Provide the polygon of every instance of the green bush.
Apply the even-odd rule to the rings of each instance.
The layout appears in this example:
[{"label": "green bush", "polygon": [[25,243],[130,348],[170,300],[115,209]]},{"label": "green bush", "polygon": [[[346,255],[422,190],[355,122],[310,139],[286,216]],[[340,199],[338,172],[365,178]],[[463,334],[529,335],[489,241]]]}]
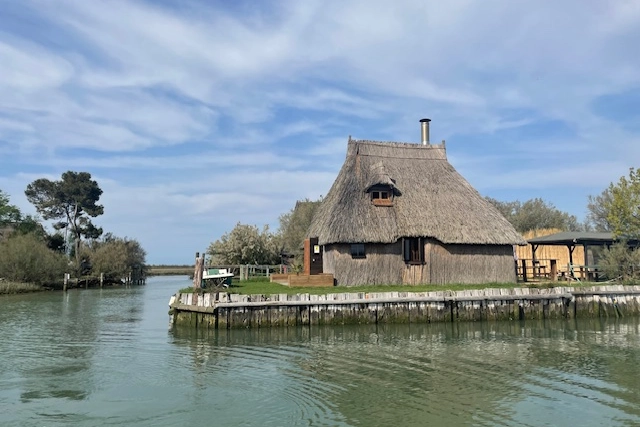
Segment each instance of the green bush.
[{"label": "green bush", "polygon": [[65,256],[49,249],[45,240],[32,233],[24,235],[16,235],[0,242],[0,277],[11,281],[29,283],[40,285],[53,283],[62,280],[67,267],[67,261]]},{"label": "green bush", "polygon": [[142,274],[146,268],[146,253],[139,243],[135,240],[131,240],[126,238],[118,238],[112,237],[106,241],[96,244],[94,248],[83,253],[90,261],[92,273],[96,276],[103,272],[106,277],[115,278],[120,278],[124,277],[137,268]]},{"label": "green bush", "polygon": [[617,280],[623,282],[632,282],[640,279],[640,249],[631,250],[628,246],[626,242],[620,242],[603,251],[603,255],[599,263],[600,267],[607,278],[611,280]]}]

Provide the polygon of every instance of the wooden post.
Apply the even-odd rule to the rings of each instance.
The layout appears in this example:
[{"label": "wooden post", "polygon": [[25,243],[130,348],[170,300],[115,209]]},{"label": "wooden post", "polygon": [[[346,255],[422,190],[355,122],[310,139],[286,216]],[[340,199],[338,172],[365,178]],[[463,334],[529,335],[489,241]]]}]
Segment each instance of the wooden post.
[{"label": "wooden post", "polygon": [[521,261],[523,280],[525,282],[527,282],[527,272],[526,261],[527,260],[523,259]]},{"label": "wooden post", "polygon": [[557,260],[553,259],[551,260],[550,261],[550,269],[551,281],[557,281]]},{"label": "wooden post", "polygon": [[65,273],[64,275],[63,284],[63,291],[66,292],[67,290],[68,283],[70,278],[70,274],[69,273]]},{"label": "wooden post", "polygon": [[204,265],[204,254],[201,258],[199,252],[196,252],[195,267],[193,283],[194,285],[194,289],[200,289],[202,284],[203,273]]},{"label": "wooden post", "polygon": [[100,287],[102,288],[104,284],[104,273],[100,273]]},{"label": "wooden post", "polygon": [[303,247],[303,274],[306,275],[310,275],[311,269],[311,251],[312,249],[311,242],[310,238],[308,238],[304,240]]}]

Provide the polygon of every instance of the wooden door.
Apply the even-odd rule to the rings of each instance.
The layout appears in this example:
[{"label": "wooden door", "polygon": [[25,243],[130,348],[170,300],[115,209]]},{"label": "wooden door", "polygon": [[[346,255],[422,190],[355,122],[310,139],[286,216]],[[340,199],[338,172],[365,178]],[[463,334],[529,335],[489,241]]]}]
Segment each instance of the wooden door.
[{"label": "wooden door", "polygon": [[315,275],[323,273],[323,266],[322,249],[318,243],[318,238],[310,238],[305,240],[304,245],[304,274],[309,275]]}]

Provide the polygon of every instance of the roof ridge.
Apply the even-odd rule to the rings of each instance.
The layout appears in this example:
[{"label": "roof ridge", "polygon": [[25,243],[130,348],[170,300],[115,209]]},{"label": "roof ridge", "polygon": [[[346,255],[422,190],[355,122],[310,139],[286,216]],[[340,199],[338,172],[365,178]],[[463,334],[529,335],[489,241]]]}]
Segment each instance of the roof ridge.
[{"label": "roof ridge", "polygon": [[358,143],[373,144],[386,145],[395,144],[400,146],[404,146],[409,148],[426,149],[431,149],[446,148],[446,143],[433,144],[435,143],[424,144],[413,142],[391,141],[381,141],[362,139],[357,139],[351,138],[348,143]]}]

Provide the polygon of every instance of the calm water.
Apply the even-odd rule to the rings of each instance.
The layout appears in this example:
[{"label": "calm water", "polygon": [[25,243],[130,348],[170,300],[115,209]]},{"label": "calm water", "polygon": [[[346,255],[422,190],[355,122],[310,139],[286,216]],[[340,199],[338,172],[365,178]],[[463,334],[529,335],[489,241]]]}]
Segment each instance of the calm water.
[{"label": "calm water", "polygon": [[154,278],[144,287],[128,289],[84,290],[0,298],[0,426],[88,426],[121,425],[144,426],[437,426],[472,425],[565,426],[640,425],[640,328],[638,320],[566,322],[370,326],[198,332],[188,329],[168,330],[168,298],[174,291],[189,284],[186,278]]}]

